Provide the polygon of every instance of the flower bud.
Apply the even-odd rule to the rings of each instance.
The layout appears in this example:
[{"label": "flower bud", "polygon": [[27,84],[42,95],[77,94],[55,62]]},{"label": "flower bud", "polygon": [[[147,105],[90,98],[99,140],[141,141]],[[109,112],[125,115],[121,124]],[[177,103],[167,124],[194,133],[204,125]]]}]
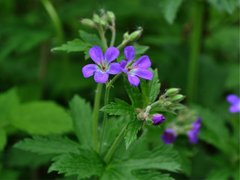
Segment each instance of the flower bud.
[{"label": "flower bud", "polygon": [[107,14],[108,18],[110,21],[114,21],[115,20],[115,16],[113,12],[111,11],[107,11]]},{"label": "flower bud", "polygon": [[129,40],[130,37],[128,32],[125,32],[123,36],[124,40]]},{"label": "flower bud", "polygon": [[154,125],[158,125],[164,122],[165,120],[165,119],[164,115],[160,114],[154,114],[152,117],[152,122]]},{"label": "flower bud", "polygon": [[178,88],[171,88],[167,90],[165,94],[167,96],[173,96],[179,93],[180,89]]},{"label": "flower bud", "polygon": [[101,19],[99,15],[97,14],[93,14],[93,21],[96,23],[100,24]]},{"label": "flower bud", "polygon": [[132,41],[134,41],[138,39],[142,34],[143,30],[141,27],[140,29],[135,31],[129,35],[129,39]]},{"label": "flower bud", "polygon": [[86,26],[93,28],[95,28],[96,27],[94,22],[90,19],[85,18],[81,20],[81,23]]},{"label": "flower bud", "polygon": [[171,101],[175,102],[179,102],[183,100],[183,99],[186,97],[180,94],[178,94],[174,96],[171,98]]}]

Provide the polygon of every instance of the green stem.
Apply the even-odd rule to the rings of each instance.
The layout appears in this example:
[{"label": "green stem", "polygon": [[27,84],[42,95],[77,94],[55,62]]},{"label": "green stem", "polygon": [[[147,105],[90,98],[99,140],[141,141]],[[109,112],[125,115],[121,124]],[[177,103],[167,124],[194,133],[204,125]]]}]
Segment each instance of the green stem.
[{"label": "green stem", "polygon": [[102,43],[105,50],[107,49],[108,45],[107,46],[107,41],[105,35],[105,33],[102,26],[99,26],[98,30]]},{"label": "green stem", "polygon": [[193,102],[195,99],[197,89],[198,75],[199,58],[201,45],[202,31],[203,8],[203,3],[201,2],[195,2],[197,3],[192,5],[193,7],[191,16],[192,18],[193,27],[190,39],[190,57],[189,61],[188,78],[188,85],[187,90],[188,100],[189,102]]},{"label": "green stem", "polygon": [[117,47],[119,50],[126,46],[129,42],[130,41],[122,41],[122,43]]},{"label": "green stem", "polygon": [[111,159],[113,155],[116,150],[116,149],[120,143],[124,135],[125,131],[127,127],[127,125],[125,125],[122,129],[118,135],[109,149],[107,153],[104,158],[105,162],[108,163]]},{"label": "green stem", "polygon": [[93,147],[97,152],[98,150],[98,128],[99,112],[100,104],[102,89],[102,84],[98,84],[96,89],[94,102],[93,117],[93,139],[92,144],[93,142]]},{"label": "green stem", "polygon": [[[120,74],[116,75],[107,85],[106,83],[106,89],[104,99],[104,106],[107,105],[109,101],[109,97],[110,91],[112,87],[114,82],[122,75]],[[102,131],[101,140],[101,144],[100,151],[101,151],[103,147],[103,143],[105,134],[106,125],[107,117],[107,113],[104,112],[103,121]]]},{"label": "green stem", "polygon": [[113,20],[112,23],[112,25],[110,29],[111,29],[112,35],[110,46],[114,46],[116,37],[116,33],[115,24],[115,20]]},{"label": "green stem", "polygon": [[64,39],[63,30],[61,22],[56,10],[55,9],[52,3],[48,0],[41,0],[42,3],[48,14],[51,19],[55,29],[57,36],[59,40],[59,43],[63,43]]}]

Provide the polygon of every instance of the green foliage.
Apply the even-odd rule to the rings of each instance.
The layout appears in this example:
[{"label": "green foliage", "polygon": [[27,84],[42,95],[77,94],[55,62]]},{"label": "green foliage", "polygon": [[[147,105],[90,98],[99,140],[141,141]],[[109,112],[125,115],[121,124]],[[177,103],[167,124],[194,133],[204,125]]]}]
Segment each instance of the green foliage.
[{"label": "green foliage", "polygon": [[131,144],[137,139],[138,132],[141,130],[143,124],[144,123],[136,119],[135,119],[129,123],[126,130],[124,138],[125,140],[126,149],[128,149]]},{"label": "green foliage", "polygon": [[0,129],[0,152],[3,150],[6,144],[7,139],[6,132],[5,133],[4,129]]},{"label": "green foliage", "polygon": [[53,51],[64,51],[68,53],[71,52],[80,52],[86,50],[87,46],[82,40],[78,39],[73,39],[75,40],[69,41],[65,44],[61,45],[60,47],[56,47],[51,50]]},{"label": "green foliage", "polygon": [[61,174],[63,173],[67,176],[74,175],[78,175],[79,180],[80,179],[84,178],[88,178],[92,176],[101,176],[104,170],[104,163],[97,153],[89,149],[82,149],[77,153],[65,154],[55,158],[53,163],[49,169],[49,172],[56,171]]},{"label": "green foliage", "polygon": [[[131,146],[129,148],[126,152],[125,148],[119,152],[118,150],[118,155],[112,163],[107,166],[105,171],[101,179],[144,179],[148,176],[150,179],[155,178],[152,176],[157,174],[164,179],[165,178],[167,179],[167,175],[160,174],[162,169],[164,170],[176,172],[180,171],[179,158],[177,152],[173,150],[172,146],[167,146],[162,144],[160,145],[156,145],[154,149],[148,149],[146,142],[146,136],[144,136]],[[144,175],[143,171],[144,172],[151,172]]]},{"label": "green foliage", "polygon": [[125,79],[124,84],[125,88],[130,99],[133,106],[134,107],[138,108],[143,106],[142,97],[140,96],[142,96],[139,89],[136,87],[131,86],[127,80],[125,78],[124,81]]},{"label": "green foliage", "polygon": [[144,98],[146,103],[144,104],[147,105],[154,102],[157,98],[159,96],[160,90],[160,85],[161,87],[158,76],[158,71],[156,70],[158,69],[154,70],[154,75],[152,81],[144,82],[142,82],[141,87],[143,98]]},{"label": "green foliage", "polygon": [[122,100],[118,99],[116,99],[115,102],[113,102],[105,106],[100,110],[104,112],[105,112],[111,115],[118,115],[123,116],[130,115],[134,114],[134,109],[126,102]]},{"label": "green foliage", "polygon": [[182,4],[183,0],[166,0],[168,1],[163,1],[163,6],[164,16],[167,21],[169,24],[173,24],[174,21],[179,8],[180,8],[181,4]]},{"label": "green foliage", "polygon": [[34,153],[43,154],[57,154],[70,153],[74,153],[78,152],[79,146],[78,144],[65,137],[66,138],[60,137],[46,137],[34,136],[32,139],[28,138],[21,141],[14,145],[14,147],[22,150],[29,151]]},{"label": "green foliage", "polygon": [[42,135],[53,134],[58,134],[68,132],[72,129],[72,125],[70,117],[68,113],[61,107],[55,103],[48,101],[39,101],[37,102],[32,102],[24,104],[19,107],[18,111],[14,113],[18,114],[13,117],[11,122],[13,126],[17,128],[30,134]]},{"label": "green foliage", "polygon": [[220,11],[224,11],[230,13],[228,14],[232,14],[237,7],[239,7],[240,4],[238,0],[208,0],[208,2],[214,6],[214,7]]},{"label": "green foliage", "polygon": [[86,146],[93,144],[91,143],[92,137],[92,111],[89,103],[86,103],[85,100],[84,100],[78,96],[75,95],[71,101],[70,104],[70,110],[73,122],[74,129],[77,136],[82,145],[88,145]]},{"label": "green foliage", "polygon": [[9,124],[10,124],[11,116],[12,118],[15,114],[14,112],[18,109],[20,102],[19,104],[19,99],[17,95],[16,89],[11,89],[4,93],[0,94],[0,127],[3,127]]}]

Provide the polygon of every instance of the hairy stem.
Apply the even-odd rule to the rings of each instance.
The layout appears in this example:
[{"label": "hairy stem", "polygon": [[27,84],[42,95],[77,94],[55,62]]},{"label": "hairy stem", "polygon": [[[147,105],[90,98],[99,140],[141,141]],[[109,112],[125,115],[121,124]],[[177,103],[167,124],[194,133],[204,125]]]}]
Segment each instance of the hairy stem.
[{"label": "hairy stem", "polygon": [[98,145],[99,147],[98,141],[99,143],[98,138],[98,128],[99,112],[101,98],[102,88],[102,84],[98,84],[95,92],[94,106],[93,113],[93,139],[92,144],[93,142],[93,147],[97,152],[98,150]]},{"label": "hairy stem", "polygon": [[104,30],[102,26],[99,26],[98,29],[99,34],[104,48],[106,50],[108,46],[107,44],[107,40],[106,39]]},{"label": "hairy stem", "polygon": [[112,20],[112,25],[110,29],[112,33],[112,36],[110,46],[114,46],[116,37],[116,31],[115,20]]},{"label": "hairy stem", "polygon": [[104,158],[105,162],[108,163],[111,159],[116,150],[118,146],[121,142],[124,135],[125,131],[127,127],[127,125],[125,125],[120,132],[116,138],[111,146],[107,152],[107,153]]},{"label": "hairy stem", "polygon": [[188,78],[188,85],[187,90],[188,100],[189,102],[193,102],[195,99],[197,89],[198,75],[199,58],[201,45],[202,32],[202,28],[203,8],[203,3],[201,2],[194,2],[198,4],[193,4],[192,15],[191,13],[192,19],[193,27],[190,39],[190,57],[189,61]]},{"label": "hairy stem", "polygon": [[[104,99],[104,106],[108,104],[109,100],[109,97],[110,91],[112,87],[114,82],[119,78],[121,74],[116,75],[106,86],[106,89]],[[101,144],[100,151],[102,150],[103,146],[106,127],[107,115],[108,114],[104,112],[103,121],[102,131],[101,140]]]}]

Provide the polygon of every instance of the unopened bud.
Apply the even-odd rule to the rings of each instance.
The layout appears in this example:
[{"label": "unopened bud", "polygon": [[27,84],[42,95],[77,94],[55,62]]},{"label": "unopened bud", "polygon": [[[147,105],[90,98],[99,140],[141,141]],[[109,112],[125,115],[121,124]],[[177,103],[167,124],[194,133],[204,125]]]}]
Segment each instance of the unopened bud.
[{"label": "unopened bud", "polygon": [[101,20],[100,16],[97,14],[93,14],[93,20],[94,22],[99,24]]},{"label": "unopened bud", "polygon": [[115,20],[115,16],[113,12],[111,11],[107,11],[107,15],[110,21],[114,21]]},{"label": "unopened bud", "polygon": [[165,119],[164,115],[160,114],[154,114],[152,117],[152,122],[154,125],[158,125],[164,122],[165,120]]},{"label": "unopened bud", "polygon": [[125,32],[123,36],[124,40],[129,40],[130,37],[128,32]]},{"label": "unopened bud", "polygon": [[178,102],[182,101],[182,100],[186,97],[180,94],[176,95],[171,98],[171,101]]},{"label": "unopened bud", "polygon": [[90,19],[84,18],[86,19],[82,19],[81,22],[83,25],[93,28],[95,27],[95,23]]},{"label": "unopened bud", "polygon": [[178,88],[171,88],[167,90],[165,94],[167,96],[173,96],[179,93],[180,89]]},{"label": "unopened bud", "polygon": [[135,31],[129,35],[129,39],[132,41],[134,41],[138,39],[142,34],[143,31],[142,28],[140,29]]}]

